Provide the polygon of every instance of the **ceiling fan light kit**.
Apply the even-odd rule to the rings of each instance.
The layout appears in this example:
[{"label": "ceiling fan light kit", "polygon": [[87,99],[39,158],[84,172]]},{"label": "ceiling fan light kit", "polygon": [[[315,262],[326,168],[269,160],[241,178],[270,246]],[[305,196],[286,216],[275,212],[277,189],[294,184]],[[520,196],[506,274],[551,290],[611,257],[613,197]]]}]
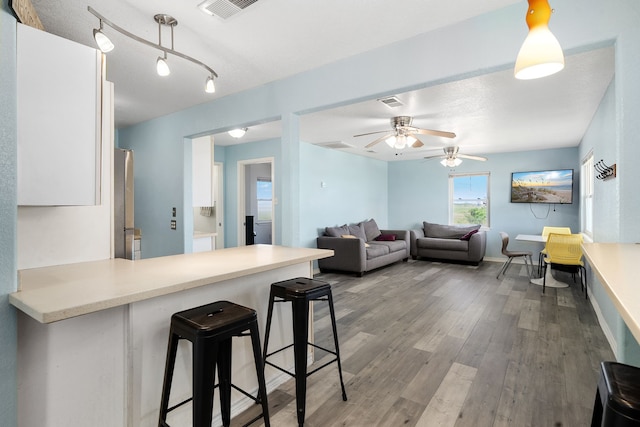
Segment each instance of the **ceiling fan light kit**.
[{"label": "ceiling fan light kit", "polygon": [[548,0],[528,0],[529,6],[526,17],[526,21],[529,28],[529,32],[518,54],[514,71],[515,78],[524,80],[533,79],[549,76],[560,71],[564,68],[564,57],[562,49],[558,41],[549,29],[548,24],[553,11],[549,5]]},{"label": "ceiling fan light kit", "polygon": [[[107,25],[119,33],[128,37],[138,42],[159,50],[164,53],[156,59],[156,72],[161,76],[168,76],[170,73],[167,57],[168,54],[187,60],[205,69],[209,74],[205,83],[205,93],[215,93],[214,79],[218,77],[217,73],[210,67],[202,62],[178,51],[174,50],[174,28],[178,23],[177,19],[165,14],[155,14],[154,19],[158,24],[158,43],[151,42],[125,30],[107,19],[91,7],[88,5],[87,10],[100,20],[100,29],[93,29],[94,38],[99,48],[104,54],[114,49],[114,43],[103,33],[103,24]],[[171,47],[169,48],[162,45],[162,27],[170,26],[171,34]]]},{"label": "ceiling fan light kit", "polygon": [[378,131],[355,135],[355,137],[365,136],[382,133],[386,133],[365,146],[367,149],[372,147],[380,142],[385,141],[389,147],[397,149],[403,149],[409,146],[414,148],[418,148],[425,145],[416,135],[427,135],[438,136],[448,138],[454,138],[456,135],[452,132],[417,128],[412,126],[412,122],[413,118],[409,116],[397,116],[390,119],[392,130]]}]

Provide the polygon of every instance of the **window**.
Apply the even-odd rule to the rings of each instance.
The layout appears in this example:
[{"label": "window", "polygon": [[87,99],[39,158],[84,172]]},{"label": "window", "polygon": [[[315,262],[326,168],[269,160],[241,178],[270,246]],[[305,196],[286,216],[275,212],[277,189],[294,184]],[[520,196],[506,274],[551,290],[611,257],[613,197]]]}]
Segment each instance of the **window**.
[{"label": "window", "polygon": [[257,182],[257,192],[256,190],[257,198],[257,221],[272,221],[272,183],[270,179],[262,178],[258,178],[256,182]]},{"label": "window", "polygon": [[581,230],[588,236],[593,237],[593,202],[594,176],[593,153],[590,152],[583,161],[581,169],[580,187],[581,199]]},{"label": "window", "polygon": [[454,225],[473,224],[480,224],[484,227],[489,227],[489,173],[478,173],[474,174],[449,174],[449,223]]}]

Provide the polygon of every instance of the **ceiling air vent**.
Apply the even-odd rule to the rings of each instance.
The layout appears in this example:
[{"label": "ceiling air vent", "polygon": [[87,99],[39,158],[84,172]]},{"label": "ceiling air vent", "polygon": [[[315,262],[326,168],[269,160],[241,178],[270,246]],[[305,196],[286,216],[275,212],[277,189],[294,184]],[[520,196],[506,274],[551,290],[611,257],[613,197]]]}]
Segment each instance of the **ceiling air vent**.
[{"label": "ceiling air vent", "polygon": [[378,101],[379,101],[391,108],[399,107],[400,106],[405,105],[395,96],[389,96],[391,97],[387,97],[378,99]]},{"label": "ceiling air vent", "polygon": [[350,148],[354,147],[341,141],[331,141],[329,142],[323,142],[312,144],[319,146],[327,148],[338,149]]},{"label": "ceiling air vent", "polygon": [[216,16],[222,19],[227,19],[232,16],[258,1],[259,0],[207,0],[197,6],[205,13]]}]

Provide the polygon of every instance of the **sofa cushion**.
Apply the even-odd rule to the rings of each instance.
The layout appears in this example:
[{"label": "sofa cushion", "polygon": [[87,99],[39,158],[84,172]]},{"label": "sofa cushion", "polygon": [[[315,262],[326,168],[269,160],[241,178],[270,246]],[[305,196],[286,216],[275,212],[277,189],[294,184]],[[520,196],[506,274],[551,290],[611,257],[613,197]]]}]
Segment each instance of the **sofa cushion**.
[{"label": "sofa cushion", "polygon": [[366,237],[366,241],[372,241],[381,234],[381,233],[374,219],[369,219],[371,220],[364,221],[358,224],[364,231]]},{"label": "sofa cushion", "polygon": [[370,242],[370,245],[373,246],[381,245],[385,246],[390,249],[389,250],[390,254],[392,252],[402,251],[406,250],[407,246],[406,245],[406,241],[402,240],[395,240],[393,241],[374,241]]},{"label": "sofa cushion", "polygon": [[380,256],[386,255],[390,253],[390,249],[386,245],[376,244],[371,244],[366,249],[366,256],[368,260],[371,259],[376,258]]},{"label": "sofa cushion", "polygon": [[429,223],[425,221],[423,222],[425,237],[439,238],[446,239],[459,239],[464,236],[469,232],[474,230],[478,230],[481,226],[480,225],[466,226],[468,227],[446,225]]},{"label": "sofa cushion", "polygon": [[351,234],[349,231],[348,227],[345,223],[345,225],[336,227],[326,227],[325,229],[325,233],[327,236],[336,237],[340,237],[343,235]]},{"label": "sofa cushion", "polygon": [[469,246],[469,242],[464,240],[447,238],[419,238],[416,243],[418,248],[423,249],[443,250],[462,251],[468,251]]}]

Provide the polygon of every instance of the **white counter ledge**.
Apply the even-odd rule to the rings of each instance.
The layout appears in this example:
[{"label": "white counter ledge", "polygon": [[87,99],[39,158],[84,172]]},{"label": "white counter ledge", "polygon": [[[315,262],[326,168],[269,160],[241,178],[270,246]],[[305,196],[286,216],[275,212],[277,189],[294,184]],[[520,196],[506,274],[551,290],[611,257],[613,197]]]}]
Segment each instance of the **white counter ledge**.
[{"label": "white counter ledge", "polygon": [[11,294],[9,298],[11,304],[41,323],[50,323],[185,290],[308,261],[332,256],[334,252],[329,250],[263,245],[223,249],[209,252],[169,256],[133,261],[117,259],[24,270],[19,271],[19,291]]},{"label": "white counter ledge", "polygon": [[640,342],[640,281],[637,268],[640,261],[640,244],[629,243],[625,244],[615,243],[583,243],[583,249],[586,258],[629,329],[637,341]]}]

